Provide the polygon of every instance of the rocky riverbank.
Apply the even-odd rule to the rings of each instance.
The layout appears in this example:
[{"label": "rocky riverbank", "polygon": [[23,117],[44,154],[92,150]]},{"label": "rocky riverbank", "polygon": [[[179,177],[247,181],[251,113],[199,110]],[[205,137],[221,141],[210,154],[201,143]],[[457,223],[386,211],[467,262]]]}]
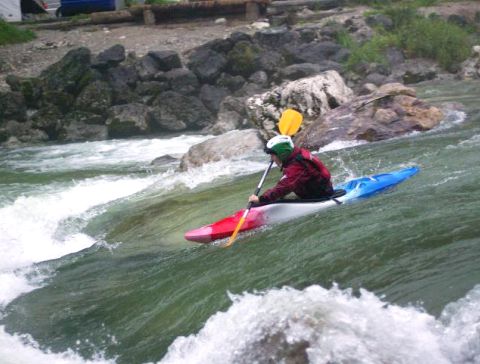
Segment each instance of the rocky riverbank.
[{"label": "rocky riverbank", "polygon": [[[440,77],[463,78],[479,78],[480,50],[475,46],[471,58],[447,72],[431,61],[407,58],[400,48],[390,47],[385,49],[386,62],[364,64],[353,70],[345,66],[352,51],[338,39],[346,32],[357,41],[369,39],[379,25],[388,27],[392,20],[385,16],[369,15],[361,8],[332,10],[320,21],[311,21],[293,26],[286,24],[274,27],[264,22],[248,27],[246,23],[234,25],[228,35],[197,44],[185,42],[182,47],[195,44],[195,48],[179,50],[173,39],[181,40],[180,31],[170,41],[172,46],[136,53],[119,43],[99,52],[89,47],[79,47],[70,50],[57,62],[40,72],[26,72],[27,77],[12,73],[4,78],[10,89],[0,93],[0,142],[7,146],[49,141],[83,141],[195,130],[208,133],[221,134],[232,130],[256,127],[262,139],[273,135],[276,121],[285,107],[294,107],[304,114],[309,131],[299,134],[299,139],[315,149],[336,138],[378,140],[417,130],[428,130],[441,122],[442,112],[415,99],[415,91],[398,83],[411,84]],[[338,120],[345,121],[339,129]]]}]

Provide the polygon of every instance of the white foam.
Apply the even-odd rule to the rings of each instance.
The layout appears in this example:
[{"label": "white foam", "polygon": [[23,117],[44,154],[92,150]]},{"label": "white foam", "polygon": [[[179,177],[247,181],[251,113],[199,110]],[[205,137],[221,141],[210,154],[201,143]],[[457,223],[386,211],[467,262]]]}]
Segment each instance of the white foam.
[{"label": "white foam", "polygon": [[[245,294],[232,297],[234,304],[225,312],[220,312],[212,316],[198,334],[177,338],[169,348],[161,364],[178,363],[231,363],[280,362],[297,357],[311,363],[414,363],[439,364],[472,362],[478,363],[480,333],[478,329],[480,313],[475,309],[480,303],[479,287],[475,291],[475,297],[467,299],[468,303],[459,301],[462,320],[455,317],[447,327],[430,315],[418,308],[389,305],[368,291],[361,290],[361,296],[357,298],[348,290],[343,291],[334,286],[330,291],[315,285],[300,291],[288,287],[270,290],[263,294]],[[460,341],[461,345],[447,346],[444,341],[455,343]],[[469,333],[466,339],[461,336],[465,329]]]},{"label": "white foam", "polygon": [[18,198],[11,204],[0,209],[0,257],[0,272],[10,271],[29,264],[57,258],[86,248],[95,243],[94,239],[78,231],[66,236],[56,236],[57,230],[63,221],[69,218],[78,216],[92,208],[135,193],[145,188],[153,183],[154,179],[150,177],[141,179],[125,178],[102,178],[85,180],[74,184],[57,192],[51,192],[34,196],[22,196]]},{"label": "white foam", "polygon": [[0,325],[0,362],[3,364],[64,364],[114,364],[115,360],[108,360],[104,359],[102,354],[98,354],[91,360],[86,360],[71,350],[61,353],[53,353],[49,351],[42,351],[37,343],[28,335],[10,335],[6,333],[4,327]]},{"label": "white foam", "polygon": [[336,140],[324,146],[318,150],[319,153],[323,153],[325,152],[338,150],[345,149],[365,144],[367,143],[367,141],[361,140]]},{"label": "white foam", "polygon": [[[156,158],[165,155],[180,155],[188,151],[191,146],[208,139],[213,136],[189,135],[183,135],[170,139],[164,139],[112,140],[40,147],[31,147],[12,150],[8,154],[8,159],[3,162],[7,167],[14,169],[21,169],[32,172],[39,172],[69,170],[80,170],[90,168],[100,168],[106,166],[113,167],[143,164],[148,164]],[[25,158],[26,153],[30,156]]]}]

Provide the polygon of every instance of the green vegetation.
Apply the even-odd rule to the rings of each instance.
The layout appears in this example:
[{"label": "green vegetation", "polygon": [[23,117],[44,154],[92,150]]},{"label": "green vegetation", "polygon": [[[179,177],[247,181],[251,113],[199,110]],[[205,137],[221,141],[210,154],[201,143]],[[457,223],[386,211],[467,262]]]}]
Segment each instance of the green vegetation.
[{"label": "green vegetation", "polygon": [[[346,31],[342,31],[337,34],[337,42],[352,51],[346,65],[348,69],[354,69],[357,65],[365,63],[386,63],[384,52],[387,47],[394,46],[400,48],[410,57],[422,57],[434,60],[442,67],[448,70],[464,60],[469,56],[471,47],[470,35],[471,29],[462,27],[456,24],[448,22],[438,17],[431,17],[425,18],[418,14],[415,7],[421,5],[431,4],[438,0],[414,0],[402,2],[402,5],[386,6],[364,14],[366,16],[382,14],[391,19],[393,23],[392,29],[388,30],[379,25],[376,29],[377,34],[363,44],[357,44]],[[405,7],[405,3],[410,4]]]},{"label": "green vegetation", "polygon": [[145,0],[145,4],[170,4],[178,2],[178,0]]},{"label": "green vegetation", "polygon": [[443,68],[448,69],[458,63],[462,62],[469,56],[471,47],[467,32],[458,26],[441,20],[418,19],[401,29],[400,34],[400,46],[406,51],[408,55],[433,59],[437,61]]},{"label": "green vegetation", "polygon": [[35,38],[35,34],[30,30],[23,30],[18,28],[13,25],[8,23],[1,19],[0,20],[0,46],[8,44],[12,44],[16,43],[27,42]]},{"label": "green vegetation", "polygon": [[377,63],[384,64],[387,62],[384,54],[384,50],[388,47],[392,46],[396,46],[398,43],[398,39],[396,35],[392,34],[387,34],[383,35],[377,35],[373,36],[370,40],[362,44],[351,49],[352,52],[347,62],[347,69],[354,69],[356,65],[364,63]]},{"label": "green vegetation", "polygon": [[398,5],[405,5],[415,7],[422,7],[433,6],[444,2],[461,1],[459,0],[350,0],[347,2],[351,5],[367,5],[377,7],[386,7]]}]

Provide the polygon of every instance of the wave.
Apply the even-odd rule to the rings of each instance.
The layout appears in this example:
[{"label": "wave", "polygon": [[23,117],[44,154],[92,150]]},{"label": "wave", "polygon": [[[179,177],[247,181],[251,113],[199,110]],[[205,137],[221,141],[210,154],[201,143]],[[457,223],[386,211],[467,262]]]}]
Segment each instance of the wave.
[{"label": "wave", "polygon": [[233,305],[225,312],[219,312],[212,316],[198,334],[178,338],[171,344],[166,355],[159,363],[163,364],[178,363],[213,363],[291,362],[323,364],[332,363],[430,363],[434,364],[451,363],[480,363],[480,333],[478,329],[480,322],[480,314],[477,308],[480,303],[480,286],[475,287],[465,298],[447,306],[439,320],[417,307],[405,307],[389,304],[368,291],[362,289],[358,298],[349,290],[342,290],[335,286],[328,290],[314,284],[302,291],[287,287],[254,294],[231,295]]}]

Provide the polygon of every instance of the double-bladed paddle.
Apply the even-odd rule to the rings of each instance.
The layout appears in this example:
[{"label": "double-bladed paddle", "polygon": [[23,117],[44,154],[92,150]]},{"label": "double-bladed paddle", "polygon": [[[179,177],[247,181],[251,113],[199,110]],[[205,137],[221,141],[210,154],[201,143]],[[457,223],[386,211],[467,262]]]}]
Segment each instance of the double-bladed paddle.
[{"label": "double-bladed paddle", "polygon": [[[303,118],[302,114],[292,109],[286,109],[282,114],[280,120],[278,124],[278,128],[281,134],[284,135],[292,136],[297,133],[301,125]],[[243,225],[248,214],[252,206],[252,202],[249,202],[233,233],[230,238],[228,242],[222,247],[228,247],[232,245],[238,233]],[[273,160],[270,162],[268,167],[265,171],[254,193],[255,196],[258,196],[261,188],[273,164]]]}]

